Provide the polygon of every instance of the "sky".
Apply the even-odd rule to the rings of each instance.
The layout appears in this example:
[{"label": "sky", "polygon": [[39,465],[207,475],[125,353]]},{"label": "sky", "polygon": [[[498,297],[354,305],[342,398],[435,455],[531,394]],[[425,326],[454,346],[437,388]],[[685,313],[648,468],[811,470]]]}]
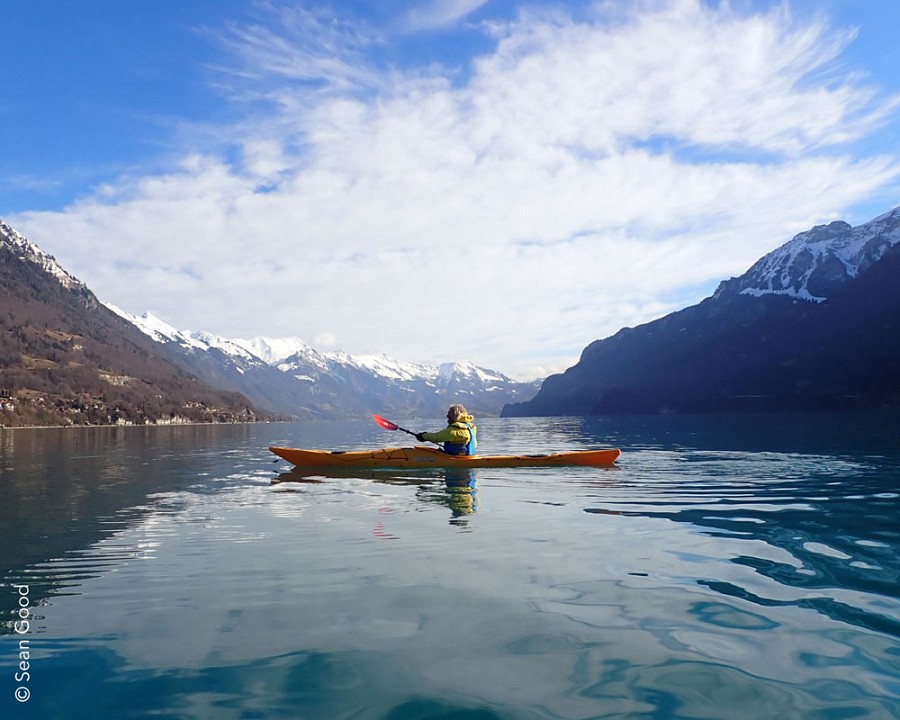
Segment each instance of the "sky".
[{"label": "sky", "polygon": [[293,0],[0,0],[5,52],[0,74],[0,216],[89,286],[99,298],[138,316],[147,310],[179,329],[208,331],[226,337],[300,337],[318,350],[379,353],[419,364],[466,360],[525,380],[561,371],[575,363],[586,344],[694,304],[799,232],[838,218],[857,225],[900,205],[900,4],[894,0],[597,0]]}]

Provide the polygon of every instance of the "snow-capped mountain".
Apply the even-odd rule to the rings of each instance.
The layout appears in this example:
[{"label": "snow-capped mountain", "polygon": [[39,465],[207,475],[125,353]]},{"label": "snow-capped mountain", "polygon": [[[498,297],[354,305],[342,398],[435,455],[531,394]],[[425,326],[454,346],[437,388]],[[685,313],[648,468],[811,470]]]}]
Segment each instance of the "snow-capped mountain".
[{"label": "snow-capped mountain", "polygon": [[797,235],[791,240],[758,261],[739,279],[738,288],[742,294],[757,296],[769,294],[778,294],[821,303],[848,281],[871,267],[883,257],[886,251],[900,242],[900,206],[891,211],[863,225],[852,227],[847,222],[839,221],[819,226]]},{"label": "snow-capped mountain", "polygon": [[66,289],[85,289],[84,284],[66,271],[58,264],[53,256],[46,253],[5,222],[0,219],[0,233],[6,246],[20,259],[33,263],[52,276]]},{"label": "snow-capped mountain", "polygon": [[578,363],[563,374],[548,377],[533,400],[505,407],[502,415],[579,415],[627,413],[793,410],[900,407],[900,211],[899,207],[856,228],[840,221],[816,227],[799,235],[759,260],[744,275],[722,282],[714,294],[700,303],[636,328],[627,328],[586,347]]},{"label": "snow-capped mountain", "polygon": [[472,413],[496,416],[506,402],[528,398],[537,391],[539,383],[520,383],[496,371],[479,367],[469,362],[453,362],[431,365],[400,361],[383,354],[353,355],[343,352],[319,352],[298,338],[274,338],[230,339],[202,331],[180,331],[148,312],[137,318],[109,304],[111,309],[165,347],[172,357],[201,378],[217,386],[243,393],[258,406],[293,416],[337,416],[376,412],[390,412],[441,416],[450,402],[463,402]]}]

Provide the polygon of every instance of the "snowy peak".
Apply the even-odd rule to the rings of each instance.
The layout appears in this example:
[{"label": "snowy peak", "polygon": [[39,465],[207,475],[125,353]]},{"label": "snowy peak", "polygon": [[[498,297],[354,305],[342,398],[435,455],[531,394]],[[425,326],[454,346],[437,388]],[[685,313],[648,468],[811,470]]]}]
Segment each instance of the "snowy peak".
[{"label": "snowy peak", "polygon": [[105,303],[108,308],[133,324],[140,330],[157,342],[164,343],[175,343],[186,348],[206,352],[214,349],[219,350],[227,355],[245,360],[258,360],[257,356],[243,347],[242,342],[225,338],[203,331],[194,332],[188,331],[180,331],[149,312],[146,312],[140,316],[134,316],[110,303]]},{"label": "snowy peak", "polygon": [[511,382],[510,378],[496,371],[479,367],[470,362],[464,361],[458,362],[443,363],[437,369],[436,381],[439,387],[448,388],[455,384],[465,384],[477,386],[484,390],[490,391],[497,388],[502,384]]},{"label": "snowy peak", "polygon": [[299,338],[289,338],[277,339],[262,337],[255,337],[251,339],[233,339],[221,337],[205,331],[178,330],[148,311],[139,316],[132,315],[110,303],[106,303],[107,307],[117,314],[130,322],[151,338],[160,343],[176,343],[186,348],[203,351],[218,350],[234,358],[245,360],[260,361],[268,365],[276,365],[297,353],[316,353]]},{"label": "snowy peak", "polygon": [[46,253],[6,223],[0,219],[0,245],[5,246],[19,258],[36,264],[53,277],[68,290],[85,288],[84,284],[59,266],[54,257]]},{"label": "snowy peak", "polygon": [[822,302],[847,281],[854,278],[880,260],[886,251],[900,242],[900,206],[865,224],[855,227],[841,221],[815,227],[797,235],[787,243],[760,259],[737,282],[737,290],[743,294],[757,296],[772,294],[785,295],[804,300]]},{"label": "snowy peak", "polygon": [[124,319],[134,324],[137,328],[157,342],[162,342],[179,341],[180,333],[175,328],[148,312],[138,317],[130,314],[118,307],[110,303],[104,303],[106,307]]},{"label": "snowy peak", "polygon": [[303,353],[313,350],[304,341],[297,337],[283,338],[271,338],[258,336],[250,339],[242,339],[236,338],[232,342],[268,364],[274,365],[297,353]]},{"label": "snowy peak", "polygon": [[333,366],[344,366],[364,372],[368,372],[378,377],[393,381],[405,381],[432,375],[430,367],[397,360],[381,353],[364,355],[351,355],[341,352],[323,354]]}]

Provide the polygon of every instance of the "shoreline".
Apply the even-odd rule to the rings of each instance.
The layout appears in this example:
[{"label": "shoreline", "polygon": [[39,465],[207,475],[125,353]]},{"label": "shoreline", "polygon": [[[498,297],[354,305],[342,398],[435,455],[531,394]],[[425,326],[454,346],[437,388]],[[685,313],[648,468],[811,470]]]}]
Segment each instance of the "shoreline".
[{"label": "shoreline", "polygon": [[22,430],[46,430],[99,429],[138,429],[188,427],[213,427],[243,425],[253,425],[297,422],[297,420],[284,419],[284,420],[241,421],[231,422],[195,422],[133,425],[102,424],[94,425],[51,425],[29,426],[8,426],[0,425],[0,432]]}]

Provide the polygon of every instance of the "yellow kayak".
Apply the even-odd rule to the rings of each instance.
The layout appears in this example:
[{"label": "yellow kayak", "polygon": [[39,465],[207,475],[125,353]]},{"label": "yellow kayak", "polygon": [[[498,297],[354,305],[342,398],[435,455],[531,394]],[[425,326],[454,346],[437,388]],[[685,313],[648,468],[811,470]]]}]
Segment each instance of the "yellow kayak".
[{"label": "yellow kayak", "polygon": [[581,450],[544,454],[502,455],[449,455],[438,449],[423,446],[417,447],[351,451],[334,451],[314,450],[280,447],[269,447],[270,451],[298,467],[417,468],[459,468],[553,466],[607,466],[613,464],[622,452],[618,449]]}]

